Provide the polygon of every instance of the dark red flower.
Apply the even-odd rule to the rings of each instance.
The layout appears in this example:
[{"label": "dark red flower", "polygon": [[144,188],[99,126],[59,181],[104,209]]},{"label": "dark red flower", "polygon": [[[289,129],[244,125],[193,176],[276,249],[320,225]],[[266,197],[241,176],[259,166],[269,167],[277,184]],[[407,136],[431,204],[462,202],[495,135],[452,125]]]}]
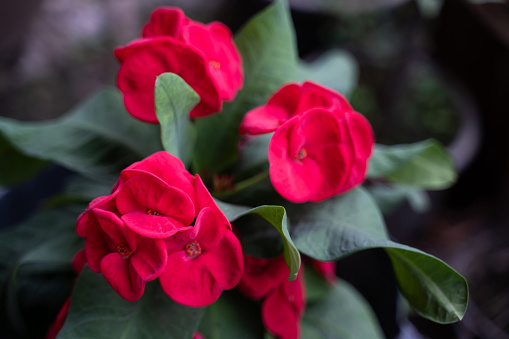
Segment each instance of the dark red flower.
[{"label": "dark red flower", "polygon": [[267,259],[254,257],[244,254],[244,272],[240,281],[237,287],[240,291],[250,298],[256,300],[263,298],[272,290],[285,281],[289,275],[289,269],[282,254],[275,258]]},{"label": "dark red flower", "polygon": [[242,251],[239,241],[230,228],[225,225],[217,211],[209,207],[204,207],[198,216],[194,228],[180,232],[165,240],[168,250],[168,260],[166,268],[161,274],[159,278],[162,287],[166,294],[176,301],[187,306],[199,307],[209,305],[218,299],[223,290],[233,288],[239,281],[243,273]]},{"label": "dark red flower", "polygon": [[281,339],[295,339],[300,338],[301,326],[301,320],[304,312],[306,301],[306,295],[305,284],[303,274],[303,269],[301,268],[296,280],[292,281],[285,280],[275,289],[270,292],[264,300],[262,306],[262,322],[269,332]]}]

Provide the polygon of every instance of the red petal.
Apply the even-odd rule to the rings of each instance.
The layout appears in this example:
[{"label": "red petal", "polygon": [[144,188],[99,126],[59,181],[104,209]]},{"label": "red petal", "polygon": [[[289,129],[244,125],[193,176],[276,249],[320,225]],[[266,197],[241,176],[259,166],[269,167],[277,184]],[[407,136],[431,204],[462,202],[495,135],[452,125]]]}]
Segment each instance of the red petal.
[{"label": "red petal", "polygon": [[170,217],[148,215],[144,213],[135,211],[122,216],[122,219],[127,227],[138,234],[149,238],[160,239],[172,236],[179,231],[179,229],[186,226],[186,225]]},{"label": "red petal", "polygon": [[86,237],[86,230],[87,226],[90,221],[89,216],[90,211],[94,208],[98,208],[106,210],[110,210],[114,209],[115,205],[114,199],[118,191],[115,192],[108,196],[101,196],[91,201],[88,206],[86,210],[82,213],[80,215],[77,220],[76,229],[77,234],[82,237]]},{"label": "red petal", "polygon": [[289,275],[289,270],[283,255],[277,257],[272,259],[257,258],[244,254],[244,273],[237,287],[246,295],[250,298],[257,300],[262,298],[274,288],[285,281]]},{"label": "red petal", "polygon": [[161,239],[151,239],[140,236],[136,236],[137,244],[137,250],[133,253],[129,259],[133,267],[142,280],[146,282],[157,278],[164,269],[167,262],[167,254],[165,242]]},{"label": "red petal", "polygon": [[166,7],[162,8],[159,8],[153,11],[150,17],[150,21],[144,26],[142,35],[144,38],[156,36],[170,36],[177,39],[181,37],[183,26],[188,21],[185,16],[183,11],[179,8],[173,7]]},{"label": "red petal", "polygon": [[207,264],[201,259],[201,255],[195,258],[190,258],[183,250],[169,255],[166,268],[159,277],[162,288],[167,295],[175,301],[184,305],[194,307],[199,307],[206,306],[216,301],[222,292],[222,289],[208,269]]},{"label": "red petal", "polygon": [[296,339],[300,337],[300,323],[305,304],[305,291],[303,278],[300,272],[298,279],[291,281],[285,281],[280,286],[267,296],[262,305],[262,320],[266,328],[273,334],[282,339]]},{"label": "red petal", "polygon": [[243,264],[242,249],[239,241],[232,231],[227,231],[222,240],[214,250],[206,252],[202,255],[202,260],[206,261],[206,265],[218,284],[220,285],[222,289],[230,289],[236,286],[242,277],[243,269]]},{"label": "red petal", "polygon": [[123,298],[129,301],[134,301],[139,299],[143,295],[145,284],[130,264],[129,259],[122,256],[116,252],[105,256],[101,263],[101,271],[105,278],[115,291]]},{"label": "red petal", "polygon": [[[193,202],[189,196],[181,190],[175,187],[166,185],[154,177],[146,175],[138,175],[125,182],[117,196],[116,205],[118,210],[121,215],[136,211],[144,214],[149,213],[148,217],[156,217],[156,215],[160,215],[174,219],[185,225],[191,224],[194,219],[195,213],[195,208]],[[161,233],[165,233],[163,229]]]},{"label": "red petal", "polygon": [[222,215],[215,211],[211,208],[208,207],[203,209],[197,217],[195,226],[194,226],[196,234],[194,239],[199,243],[202,250],[212,250],[218,246],[222,240],[225,235],[225,233],[229,231],[227,227],[224,226]]},{"label": "red petal", "polygon": [[133,164],[121,172],[121,176],[124,181],[142,173],[155,176],[163,181],[170,186],[176,187],[182,190],[194,201],[194,178],[185,168],[181,160],[165,151],[160,151],[153,154],[141,161]]}]

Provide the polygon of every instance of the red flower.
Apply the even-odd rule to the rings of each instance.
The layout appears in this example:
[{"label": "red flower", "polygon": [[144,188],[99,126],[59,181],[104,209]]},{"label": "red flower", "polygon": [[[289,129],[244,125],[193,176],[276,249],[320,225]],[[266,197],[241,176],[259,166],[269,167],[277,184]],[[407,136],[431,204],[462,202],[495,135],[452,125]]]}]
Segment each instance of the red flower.
[{"label": "red flower", "polygon": [[92,209],[91,218],[96,218],[96,222],[90,223],[85,243],[86,254],[90,270],[97,272],[101,272],[112,287],[120,296],[127,300],[132,301],[139,299],[143,293],[146,282],[155,279],[166,266],[167,258],[167,253],[164,240],[143,237],[124,226],[124,222],[114,213],[98,209]]},{"label": "red flower", "polygon": [[263,298],[272,290],[285,281],[289,275],[289,270],[283,255],[270,259],[258,258],[244,254],[244,272],[242,278],[237,286],[240,291],[250,298],[256,300]]},{"label": "red flower", "polygon": [[[194,177],[185,168],[181,160],[162,150],[124,169],[110,196],[95,198],[77,220],[77,232],[86,238],[86,259],[91,270],[102,273],[117,293],[127,300],[135,300],[141,297],[146,282],[155,279],[165,270],[160,280],[167,294],[182,304],[204,306],[216,300],[223,289],[229,289],[238,283],[243,269],[239,240],[232,233],[230,223],[218,207],[199,176]],[[182,265],[176,255],[178,251],[186,254],[187,262]],[[199,285],[204,283],[202,279],[210,285],[210,291],[205,287],[200,293]],[[177,270],[185,266],[185,272]],[[190,254],[194,260],[188,260]]]},{"label": "red flower", "polygon": [[372,129],[368,121],[361,115],[353,110],[348,103],[341,95],[326,88],[306,81],[302,86],[295,84],[285,86],[275,93],[265,106],[259,107],[247,113],[241,125],[240,133],[260,134],[275,131],[270,143],[268,157],[270,165],[270,175],[273,186],[287,200],[299,203],[309,201],[317,202],[345,192],[357,186],[364,180],[367,170],[367,162],[372,152],[374,141]]},{"label": "red flower", "polygon": [[303,274],[303,269],[301,269],[296,280],[292,281],[285,280],[264,299],[262,306],[262,320],[265,327],[274,335],[281,339],[296,339],[300,337],[301,326],[300,324],[304,312],[306,301],[306,295],[305,284]]},{"label": "red flower", "polygon": [[336,262],[325,262],[309,258],[311,264],[314,269],[322,276],[327,280],[329,284],[333,284],[337,279],[336,272]]},{"label": "red flower", "polygon": [[201,100],[198,104],[190,113],[191,119],[206,116],[221,110],[223,100],[231,101],[243,84],[242,60],[233,40],[231,32],[225,25],[215,22],[206,25],[188,19],[181,10],[176,8],[160,8],[153,12],[149,21],[143,29],[143,39],[135,41],[125,47],[117,48],[114,53],[121,64],[117,80],[118,87],[124,94],[125,105],[129,113],[139,119],[147,122],[158,123],[154,107],[154,86],[156,77],[162,73],[169,72],[179,75],[200,95]]},{"label": "red flower", "polygon": [[57,317],[53,323],[49,328],[46,335],[45,339],[55,339],[62,328],[67,318],[69,312],[71,299],[70,296],[65,302],[59,312],[57,316]]},{"label": "red flower", "polygon": [[242,251],[239,241],[229,227],[225,225],[214,209],[206,207],[198,215],[194,228],[179,233],[172,237],[165,239],[168,250],[168,260],[166,268],[159,277],[161,285],[166,294],[176,301],[187,306],[199,307],[209,305],[218,299],[223,290],[233,288],[239,281],[243,273]]},{"label": "red flower", "polygon": [[274,131],[285,122],[294,116],[299,115],[312,108],[319,108],[332,109],[340,111],[351,111],[352,109],[349,103],[342,95],[327,88],[311,82],[305,82],[301,85],[297,83],[291,83],[287,84],[274,93],[265,105],[256,108],[246,113],[240,127],[240,133],[253,135],[269,133]]}]

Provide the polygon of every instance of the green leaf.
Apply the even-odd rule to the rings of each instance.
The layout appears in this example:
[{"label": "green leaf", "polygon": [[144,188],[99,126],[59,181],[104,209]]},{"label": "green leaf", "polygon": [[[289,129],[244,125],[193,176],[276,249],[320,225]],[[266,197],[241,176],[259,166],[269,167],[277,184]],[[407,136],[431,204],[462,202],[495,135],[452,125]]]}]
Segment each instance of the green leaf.
[{"label": "green leaf", "polygon": [[193,152],[196,139],[196,131],[194,126],[189,118],[189,113],[192,109],[200,100],[199,95],[181,78],[177,75],[172,73],[165,73],[157,77],[155,88],[155,111],[161,127],[161,136],[164,149],[168,152],[176,156],[186,164],[190,162]]},{"label": "green leaf", "polygon": [[36,337],[37,333],[45,331],[69,292],[74,274],[71,267],[71,261],[76,252],[85,246],[83,240],[75,234],[75,223],[79,213],[83,211],[85,205],[76,205],[50,210],[42,211],[18,225],[0,232],[0,293],[0,322],[5,322],[18,336],[31,337]]},{"label": "green leaf", "polygon": [[0,159],[2,159],[2,166],[0,166],[0,186],[13,186],[33,176],[41,170],[47,165],[47,162],[37,159],[29,157],[20,152],[15,148],[0,134]]},{"label": "green leaf", "polygon": [[[292,280],[296,279],[301,263],[300,255],[293,242],[290,236],[288,228],[287,216],[284,207],[280,206],[261,206],[247,210],[236,209],[240,213],[236,215],[228,211],[225,213],[231,222],[235,222],[242,218],[249,216],[256,216],[270,223],[279,233],[283,242],[283,248],[285,260],[290,270],[290,275],[288,279]],[[224,206],[228,206],[231,204],[221,203],[220,208],[224,208]],[[238,229],[242,232],[241,227]],[[233,207],[232,209],[229,211],[233,211]]]},{"label": "green leaf", "polygon": [[443,189],[451,186],[456,181],[457,177],[451,157],[438,141],[431,139],[411,144],[387,146],[381,145],[376,145],[374,153],[370,163],[368,177],[373,178],[383,177],[389,181],[412,186],[420,187],[426,189]]},{"label": "green leaf", "polygon": [[0,118],[0,132],[13,145],[27,155],[38,159],[49,160],[89,177],[104,180],[115,180],[121,170],[133,163],[161,149],[158,126],[143,123],[134,119],[125,111],[121,95],[117,90],[106,89],[96,94],[64,116],[56,120],[37,122],[21,122],[6,118]]},{"label": "green leaf", "polygon": [[78,338],[83,339],[137,339],[141,338],[152,339],[166,338],[171,339],[191,338],[197,329],[205,308],[194,308],[181,305],[171,300],[162,290],[158,282],[154,281],[147,283],[144,294],[139,300],[132,302],[126,301],[115,292],[101,274],[92,272],[86,267],[81,274],[73,290],[69,314],[65,323],[57,338],[62,339]]},{"label": "green leaf", "polygon": [[466,310],[468,298],[468,287],[465,279],[442,261],[419,250],[390,241],[385,230],[383,219],[374,201],[364,189],[360,188],[345,195],[327,200],[320,203],[302,206],[294,213],[290,212],[294,221],[292,229],[292,238],[299,251],[313,258],[323,261],[332,261],[340,259],[359,251],[374,248],[383,248],[390,254],[393,264],[394,270],[400,288],[410,305],[423,316],[431,320],[441,323],[460,321]]},{"label": "green leaf", "polygon": [[348,97],[356,86],[358,77],[358,67],[356,61],[348,52],[337,49],[331,49],[323,54],[311,63],[300,62],[299,69],[298,77],[294,80],[301,82],[305,80],[310,80],[331,88]]},{"label": "green leaf", "polygon": [[199,330],[206,339],[236,339],[240,338],[247,339],[257,339],[263,337],[263,326],[260,315],[260,304],[247,299],[236,290],[223,292],[218,301],[208,307],[200,325]]},{"label": "green leaf", "polygon": [[441,323],[452,323],[462,319],[468,303],[468,286],[466,280],[439,259],[431,260],[428,254],[411,249],[385,248],[391,260],[402,293],[416,312],[424,317],[429,318],[429,314],[433,314],[432,320]]},{"label": "green leaf", "polygon": [[369,305],[359,293],[346,282],[339,280],[326,296],[318,302],[308,304],[302,322],[302,338],[331,339],[342,338],[340,339],[374,338],[385,338],[376,317]]},{"label": "green leaf", "polygon": [[222,113],[196,120],[196,124],[198,131],[198,139],[193,160],[193,164],[198,172],[205,176],[220,172],[233,165],[237,158],[237,145],[240,138],[238,130],[243,117],[247,111],[266,102],[269,96],[283,84],[293,79],[296,71],[298,56],[295,41],[295,33],[288,6],[284,0],[277,0],[252,18],[241,30],[236,37],[235,41],[242,56],[245,80],[243,88],[232,103],[225,104]]},{"label": "green leaf", "polygon": [[377,203],[380,209],[384,215],[392,212],[406,200],[413,209],[415,211],[419,213],[426,212],[429,208],[431,203],[426,191],[424,191],[418,188],[404,185],[384,183],[378,184],[378,183],[367,188]]}]

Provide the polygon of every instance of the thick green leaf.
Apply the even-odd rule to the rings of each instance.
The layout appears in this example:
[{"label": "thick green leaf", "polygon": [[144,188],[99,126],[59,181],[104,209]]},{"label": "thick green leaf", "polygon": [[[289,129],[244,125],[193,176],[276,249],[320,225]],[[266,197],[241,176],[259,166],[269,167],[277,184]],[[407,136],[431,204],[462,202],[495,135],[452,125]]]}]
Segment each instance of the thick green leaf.
[{"label": "thick green leaf", "polygon": [[238,129],[244,115],[248,110],[265,103],[269,96],[284,83],[293,79],[296,71],[298,55],[295,43],[295,34],[288,7],[284,0],[277,0],[251,19],[236,36],[235,41],[242,56],[245,79],[243,88],[232,103],[225,104],[222,113],[196,120],[196,125],[198,129],[198,137],[193,164],[198,172],[205,176],[209,174],[218,173],[234,164],[237,157],[237,146],[239,138]]},{"label": "thick green leaf", "polygon": [[76,218],[85,206],[77,205],[64,208],[44,211],[37,214],[22,223],[0,233],[0,293],[0,323],[5,322],[19,337],[36,337],[38,332],[45,331],[69,291],[74,275],[71,268],[71,260],[75,253],[84,246],[83,240],[76,235],[75,230]]},{"label": "thick green leaf", "polygon": [[308,304],[302,322],[302,338],[325,339],[334,339],[338,338],[345,339],[370,338],[374,339],[378,338],[382,339],[384,336],[376,317],[369,305],[359,293],[347,283],[340,280],[334,286],[325,297],[314,303]]},{"label": "thick green leaf", "polygon": [[161,136],[164,149],[168,152],[176,156],[186,164],[188,164],[192,158],[196,137],[196,131],[194,126],[189,118],[189,113],[194,106],[200,101],[199,95],[181,78],[177,75],[172,73],[165,73],[157,77],[155,88],[155,111],[161,127]]},{"label": "thick green leaf", "polygon": [[303,253],[318,260],[327,261],[337,260],[362,250],[373,248],[383,248],[390,254],[397,280],[401,290],[411,306],[423,316],[434,321],[442,323],[457,321],[461,320],[466,310],[468,298],[468,288],[465,279],[442,261],[430,255],[416,249],[390,241],[387,236],[381,214],[373,200],[365,190],[360,188],[348,194],[315,204],[308,204],[291,214],[294,221],[292,229],[292,238],[299,250]]},{"label": "thick green leaf", "polygon": [[438,259],[431,261],[429,255],[412,249],[404,250],[406,249],[385,248],[393,264],[394,270],[399,283],[401,291],[407,300],[411,301],[411,305],[415,311],[425,317],[429,317],[429,313],[434,314],[433,320],[442,323],[453,323],[463,318],[468,302],[468,286],[465,279],[459,279],[460,276],[450,267]]},{"label": "thick green leaf", "polygon": [[257,339],[263,337],[263,326],[260,315],[260,304],[247,299],[236,291],[227,291],[223,293],[218,301],[208,307],[200,325],[199,330],[207,339],[236,339],[240,338],[247,339]]},{"label": "thick green leaf", "polygon": [[[233,222],[245,217],[254,216],[261,218],[271,224],[279,233],[283,242],[283,249],[286,262],[290,270],[289,280],[294,280],[297,276],[301,263],[300,255],[293,242],[289,234],[288,223],[285,209],[281,206],[261,206],[251,209],[247,209],[243,207],[233,205],[221,202],[217,204],[223,211],[229,220]],[[260,227],[262,234],[266,232],[263,227]]]},{"label": "thick green leaf", "polygon": [[80,275],[72,294],[70,312],[64,325],[57,338],[62,339],[78,338],[83,339],[137,339],[141,338],[148,339],[173,338],[178,339],[191,338],[197,329],[205,308],[194,308],[181,305],[171,300],[162,290],[158,282],[154,281],[147,284],[144,294],[140,299],[134,302],[126,301],[115,292],[101,274],[92,272],[86,267]]},{"label": "thick green leaf", "polygon": [[358,69],[356,61],[348,52],[337,49],[333,49],[326,52],[311,63],[300,62],[300,66],[297,81],[311,80],[333,89],[348,97],[351,93],[357,84],[358,74]]},{"label": "thick green leaf", "polygon": [[392,182],[429,189],[443,189],[451,186],[456,181],[457,177],[451,157],[438,141],[430,139],[418,143],[392,146],[376,145],[374,153],[370,163],[368,177],[373,178],[382,177]]},{"label": "thick green leaf", "polygon": [[404,201],[407,201],[414,211],[422,213],[428,210],[430,206],[430,201],[426,191],[415,187],[390,183],[378,183],[367,188],[377,203],[380,209],[384,215],[392,212],[401,205]]},{"label": "thick green leaf", "polygon": [[114,180],[122,169],[135,162],[161,149],[158,126],[143,123],[134,119],[125,111],[121,95],[117,90],[107,89],[96,94],[69,113],[62,117],[53,121],[33,122],[21,122],[6,118],[0,118],[0,132],[17,148],[29,156],[45,160],[49,160],[89,177],[106,180]]}]

